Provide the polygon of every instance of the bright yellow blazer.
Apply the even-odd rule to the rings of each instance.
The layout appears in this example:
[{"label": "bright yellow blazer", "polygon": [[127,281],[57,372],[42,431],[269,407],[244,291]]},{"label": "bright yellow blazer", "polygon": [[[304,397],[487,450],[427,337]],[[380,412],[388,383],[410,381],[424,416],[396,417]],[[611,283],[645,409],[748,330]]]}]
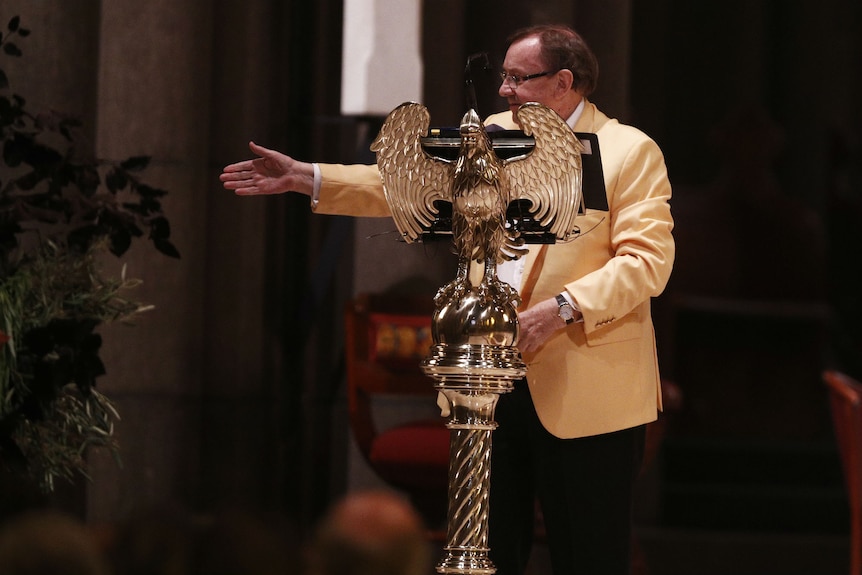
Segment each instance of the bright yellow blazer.
[{"label": "bright yellow blazer", "polygon": [[[649,301],[661,293],[669,278],[674,260],[673,222],[670,210],[671,187],[660,148],[642,132],[608,117],[587,101],[584,110],[574,130],[598,134],[609,212],[590,209],[579,220],[581,235],[569,243],[531,247],[525,262],[525,284],[535,278],[535,286],[528,300],[538,303],[567,289],[582,310],[584,322],[575,323],[556,333],[537,353],[525,356],[529,388],[540,419],[549,432],[564,439],[617,431],[655,420],[661,405],[661,390],[656,347]],[[360,216],[389,216],[389,212],[376,166],[320,164],[322,183],[315,212]],[[509,111],[488,117],[486,124],[497,124],[506,129],[516,128]]]}]

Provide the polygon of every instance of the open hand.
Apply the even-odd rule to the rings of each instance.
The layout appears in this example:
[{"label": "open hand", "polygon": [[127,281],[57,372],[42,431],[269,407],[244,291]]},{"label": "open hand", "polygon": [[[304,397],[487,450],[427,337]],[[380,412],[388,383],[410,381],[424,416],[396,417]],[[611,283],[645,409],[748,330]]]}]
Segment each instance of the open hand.
[{"label": "open hand", "polygon": [[225,189],[232,190],[238,195],[254,195],[277,194],[293,191],[310,196],[313,189],[314,173],[312,164],[298,161],[286,155],[250,142],[249,149],[260,157],[231,164],[224,168],[220,178]]}]

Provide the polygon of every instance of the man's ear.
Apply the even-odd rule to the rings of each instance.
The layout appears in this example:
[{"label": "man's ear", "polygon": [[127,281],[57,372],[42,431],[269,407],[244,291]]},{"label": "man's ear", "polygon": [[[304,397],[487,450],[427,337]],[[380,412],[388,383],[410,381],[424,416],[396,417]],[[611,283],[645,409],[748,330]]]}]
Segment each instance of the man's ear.
[{"label": "man's ear", "polygon": [[572,89],[574,80],[574,76],[571,70],[564,69],[557,72],[557,87],[560,91],[563,94],[567,92]]}]

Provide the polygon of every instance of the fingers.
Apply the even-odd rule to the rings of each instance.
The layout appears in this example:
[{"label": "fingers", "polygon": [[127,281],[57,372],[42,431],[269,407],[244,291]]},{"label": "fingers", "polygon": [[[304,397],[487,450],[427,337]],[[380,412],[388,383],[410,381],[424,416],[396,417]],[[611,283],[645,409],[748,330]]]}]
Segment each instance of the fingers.
[{"label": "fingers", "polygon": [[251,196],[256,195],[267,194],[268,192],[261,191],[258,187],[245,187],[243,188],[239,188],[234,191],[235,195],[240,196]]},{"label": "fingers", "polygon": [[[240,172],[253,170],[253,163],[258,159],[249,159],[227,165],[223,169],[223,173]],[[259,156],[266,156],[272,154],[273,151],[258,145],[251,141],[249,143],[249,147],[253,153]]]},{"label": "fingers", "polygon": [[258,145],[251,141],[249,145],[250,150],[258,157],[226,165],[219,177],[225,189],[233,191],[237,195],[245,196],[280,193],[275,187],[275,178],[284,174],[279,171],[278,159],[279,153]]},{"label": "fingers", "polygon": [[226,182],[249,179],[250,175],[253,171],[251,163],[247,165],[235,164],[225,167],[219,177],[222,182]]},{"label": "fingers", "polygon": [[252,141],[249,141],[249,148],[251,151],[259,156],[265,157],[270,156],[274,153],[274,150],[269,149],[259,145]]},{"label": "fingers", "polygon": [[[219,178],[226,190],[234,191],[238,195],[254,195],[257,191],[257,187],[254,183],[253,172],[250,168],[252,162],[243,162],[225,167]],[[243,165],[248,163],[248,167]]]},{"label": "fingers", "polygon": [[249,184],[246,180],[245,182],[224,182],[223,186],[226,190],[233,191],[237,195],[253,195],[257,193],[257,187]]},{"label": "fingers", "polygon": [[242,180],[238,181],[227,181],[223,182],[223,187],[228,190],[233,191],[236,195],[243,196],[258,195],[267,193],[261,189],[250,180]]},{"label": "fingers", "polygon": [[247,160],[227,165],[223,169],[223,173],[227,173],[247,171],[253,169],[253,165],[252,160]]}]

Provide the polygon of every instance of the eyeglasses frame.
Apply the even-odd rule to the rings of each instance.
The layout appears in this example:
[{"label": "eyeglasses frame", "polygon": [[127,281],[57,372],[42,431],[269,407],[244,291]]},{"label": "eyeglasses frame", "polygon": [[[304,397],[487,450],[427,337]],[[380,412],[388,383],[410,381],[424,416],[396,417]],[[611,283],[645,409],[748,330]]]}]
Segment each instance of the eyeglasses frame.
[{"label": "eyeglasses frame", "polygon": [[514,88],[518,88],[522,84],[527,81],[541,77],[551,75],[557,73],[554,71],[545,71],[537,73],[519,76],[517,75],[508,74],[504,71],[500,71],[499,74],[503,83],[508,85]]}]

